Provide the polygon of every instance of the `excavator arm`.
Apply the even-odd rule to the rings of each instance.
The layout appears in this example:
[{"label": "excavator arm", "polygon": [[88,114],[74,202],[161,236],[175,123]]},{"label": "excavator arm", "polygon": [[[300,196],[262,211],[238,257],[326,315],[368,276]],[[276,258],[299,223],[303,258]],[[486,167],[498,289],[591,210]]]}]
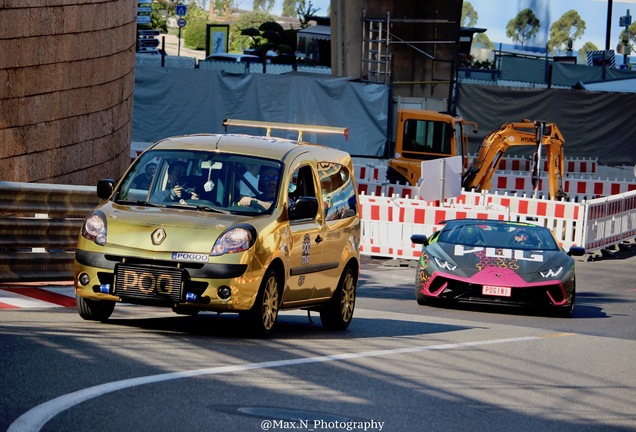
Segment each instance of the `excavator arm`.
[{"label": "excavator arm", "polygon": [[550,199],[560,199],[566,196],[563,190],[564,158],[564,139],[555,123],[525,120],[521,122],[506,123],[500,128],[490,133],[483,141],[475,158],[462,177],[462,185],[465,190],[491,190],[492,186],[491,181],[501,159],[509,148],[513,146],[535,146],[536,148],[533,159],[532,180],[533,187],[537,188],[540,177],[540,168],[543,164],[541,158],[541,151],[545,147],[548,170]]}]

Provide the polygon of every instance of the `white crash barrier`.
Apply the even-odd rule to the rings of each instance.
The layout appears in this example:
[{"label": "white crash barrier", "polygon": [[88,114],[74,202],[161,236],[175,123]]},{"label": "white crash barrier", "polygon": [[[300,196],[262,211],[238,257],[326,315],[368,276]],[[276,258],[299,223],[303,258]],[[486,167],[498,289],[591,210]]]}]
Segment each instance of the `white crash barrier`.
[{"label": "white crash barrier", "polygon": [[[569,197],[580,201],[584,199],[591,199],[624,193],[632,190],[636,190],[636,183],[627,180],[619,179],[602,178],[597,176],[582,174],[570,174],[568,178],[564,179],[563,190]],[[495,173],[491,181],[493,190],[504,191],[514,191],[521,193],[532,194],[533,188],[530,174],[522,171],[504,171]],[[543,195],[547,195],[549,191],[549,182],[544,172],[540,180],[538,189]]]},{"label": "white crash barrier", "polygon": [[602,248],[632,238],[636,236],[636,191],[626,193],[589,201],[585,203],[585,247],[590,250]]},{"label": "white crash barrier", "polygon": [[392,197],[360,195],[362,230],[360,248],[361,254],[396,258],[418,259],[420,247],[410,243],[410,235],[415,234],[430,235],[441,227],[440,222],[445,219],[468,218],[481,218],[510,220],[533,223],[551,229],[560,245],[567,250],[571,246],[582,246],[589,252],[612,246],[636,236],[636,191],[609,197],[579,203],[571,201],[557,201],[505,194],[491,194],[487,192],[463,192],[460,196],[447,200],[442,204],[397,196]]},{"label": "white crash barrier", "polygon": [[[355,158],[355,172],[357,181],[372,182],[386,182],[387,165],[386,160],[381,159],[363,158]],[[498,167],[498,172],[513,171],[507,175],[520,176],[519,172],[526,173],[528,178],[532,168],[532,161],[526,157],[520,156],[504,156],[500,161]],[[597,159],[579,158],[566,158],[564,161],[566,176],[578,174],[589,175],[596,173],[598,164]],[[476,155],[468,155],[467,165],[470,164]],[[544,166],[541,172],[547,172],[547,162],[544,162]],[[521,190],[530,190],[533,188],[524,186]],[[499,176],[496,172],[493,178]]]},{"label": "white crash barrier", "polygon": [[362,194],[360,198],[361,218],[361,228],[360,253],[366,255],[410,259],[418,259],[420,254],[421,246],[413,244],[410,240],[411,234],[421,234],[430,235],[441,227],[441,222],[446,219],[467,218],[479,218],[508,220],[509,216],[508,212],[499,209],[471,208],[452,204],[442,207],[424,201],[395,197],[370,196]]},{"label": "white crash barrier", "polygon": [[[562,247],[583,246],[589,252],[613,246],[623,241],[636,237],[636,183],[630,180],[603,178],[589,173],[599,172],[596,159],[566,159],[567,177],[564,181],[564,190],[569,196],[569,200],[554,201],[547,196],[548,182],[543,172],[538,193],[534,195],[529,172],[524,172],[530,162],[527,158],[511,157],[502,159],[511,170],[496,173],[492,180],[493,191],[469,192],[463,191],[460,196],[439,202],[427,202],[419,199],[419,187],[391,184],[386,181],[386,161],[364,160],[355,166],[361,200],[363,230],[360,253],[398,258],[417,258],[419,250],[410,243],[410,235],[414,233],[431,234],[439,228],[439,221],[452,218],[471,217],[480,212],[488,213],[494,211],[504,215],[505,219],[534,223],[551,229]],[[416,212],[404,210],[418,205],[426,207],[424,218],[415,216]],[[436,220],[432,215],[436,211],[444,216]]]}]

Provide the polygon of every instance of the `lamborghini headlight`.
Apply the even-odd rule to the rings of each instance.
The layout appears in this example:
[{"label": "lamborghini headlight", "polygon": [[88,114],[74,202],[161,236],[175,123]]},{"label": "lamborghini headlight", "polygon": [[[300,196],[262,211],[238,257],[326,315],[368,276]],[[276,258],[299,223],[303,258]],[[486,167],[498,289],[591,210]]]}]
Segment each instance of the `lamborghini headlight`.
[{"label": "lamborghini headlight", "polygon": [[556,278],[560,275],[563,270],[563,266],[557,266],[559,267],[555,267],[548,270],[542,271],[539,272],[542,277],[545,278]]},{"label": "lamborghini headlight", "polygon": [[443,270],[453,271],[459,266],[450,263],[439,258],[435,257],[434,258],[434,259],[438,267]]}]

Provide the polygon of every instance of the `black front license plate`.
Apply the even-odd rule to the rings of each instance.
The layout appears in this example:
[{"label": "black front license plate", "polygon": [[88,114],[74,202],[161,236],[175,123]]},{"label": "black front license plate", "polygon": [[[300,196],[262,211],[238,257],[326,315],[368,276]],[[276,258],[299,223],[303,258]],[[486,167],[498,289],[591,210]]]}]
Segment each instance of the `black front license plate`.
[{"label": "black front license plate", "polygon": [[148,267],[118,264],[115,269],[116,274],[115,287],[115,294],[122,297],[130,297],[161,300],[168,300],[176,302],[181,300],[182,271],[177,269]]}]

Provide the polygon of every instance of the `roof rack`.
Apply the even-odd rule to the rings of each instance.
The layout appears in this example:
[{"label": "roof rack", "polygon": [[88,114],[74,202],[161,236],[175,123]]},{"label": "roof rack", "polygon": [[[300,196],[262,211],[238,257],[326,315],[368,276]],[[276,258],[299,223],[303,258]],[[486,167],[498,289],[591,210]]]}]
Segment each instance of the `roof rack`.
[{"label": "roof rack", "polygon": [[226,119],[221,124],[227,129],[228,126],[237,126],[261,128],[265,128],[267,137],[271,137],[271,130],[274,129],[298,131],[298,141],[302,141],[303,136],[303,132],[331,133],[336,134],[343,134],[348,141],[349,132],[348,128],[335,127],[288,123],[281,123],[250,120]]}]

